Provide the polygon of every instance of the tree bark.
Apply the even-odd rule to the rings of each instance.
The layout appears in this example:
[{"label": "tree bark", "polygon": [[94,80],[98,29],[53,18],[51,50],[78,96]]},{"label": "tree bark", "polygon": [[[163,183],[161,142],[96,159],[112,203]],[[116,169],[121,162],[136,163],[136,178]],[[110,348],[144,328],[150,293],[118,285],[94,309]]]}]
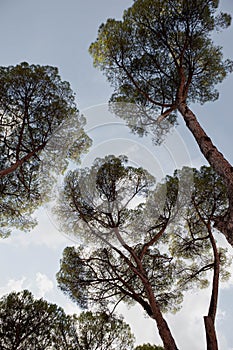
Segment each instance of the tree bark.
[{"label": "tree bark", "polygon": [[163,317],[154,295],[153,291],[149,282],[144,284],[146,290],[149,303],[153,314],[152,317],[156,321],[158,330],[161,338],[162,339],[165,350],[178,350],[177,346],[166,321]]},{"label": "tree bark", "polygon": [[[156,322],[160,337],[162,339],[165,350],[178,350],[176,344],[169,327],[161,312],[160,307],[157,302],[154,293],[153,289],[147,277],[147,274],[143,267],[141,259],[135,252],[132,248],[125,244],[123,240],[124,245],[123,246],[130,254],[136,263],[137,267],[134,266],[131,261],[127,261],[128,265],[134,274],[138,276],[145,288],[149,305],[151,310],[149,316],[155,320]],[[122,244],[122,240],[118,228],[115,228],[115,232],[120,243]],[[163,232],[161,229],[161,236]],[[140,303],[142,306],[144,304]]]},{"label": "tree bark", "polygon": [[215,327],[212,318],[209,316],[204,316],[204,320],[206,333],[207,349],[208,350],[218,350],[218,346],[216,336]]},{"label": "tree bark", "polygon": [[217,338],[216,334],[215,325],[215,321],[217,309],[218,297],[219,286],[220,264],[220,259],[215,240],[212,233],[211,229],[211,225],[210,221],[207,225],[211,243],[213,249],[214,257],[214,269],[212,285],[211,299],[210,301],[208,314],[209,315],[204,317],[205,328],[206,332],[207,350],[218,350]]},{"label": "tree bark", "polygon": [[216,148],[199,123],[195,115],[188,107],[185,102],[180,103],[178,109],[182,116],[189,130],[190,130],[198,144],[201,151],[204,156],[209,163],[216,172],[216,173],[222,177],[226,185],[229,202],[229,207],[226,215],[215,220],[215,227],[224,234],[229,243],[233,246],[233,168],[231,164],[227,161],[221,152]]},{"label": "tree bark", "polygon": [[215,321],[217,310],[218,297],[219,287],[220,266],[220,259],[216,243],[211,230],[211,225],[212,224],[208,223],[208,230],[210,237],[210,239],[214,255],[214,270],[213,274],[212,287],[211,298],[209,306],[208,316],[212,318],[213,323],[214,325]]}]

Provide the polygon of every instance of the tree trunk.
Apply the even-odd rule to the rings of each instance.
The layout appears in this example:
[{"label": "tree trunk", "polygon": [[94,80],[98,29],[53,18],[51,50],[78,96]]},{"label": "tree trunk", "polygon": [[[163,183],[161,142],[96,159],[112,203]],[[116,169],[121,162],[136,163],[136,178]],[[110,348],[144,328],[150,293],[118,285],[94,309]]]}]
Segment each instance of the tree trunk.
[{"label": "tree trunk", "polygon": [[208,317],[211,317],[214,325],[217,311],[218,298],[219,286],[220,266],[220,258],[217,247],[211,228],[211,224],[209,221],[208,226],[208,230],[212,247],[214,255],[214,270],[213,274],[212,287],[211,298],[209,306]]},{"label": "tree trunk", "polygon": [[147,294],[149,303],[151,307],[153,313],[152,318],[156,320],[158,330],[161,338],[162,339],[165,350],[178,350],[177,346],[166,321],[163,317],[163,316],[157,303],[152,289],[149,283],[148,284],[144,284]]},{"label": "tree trunk", "polygon": [[[164,345],[165,350],[178,350],[174,339],[166,321],[163,317],[162,312],[161,314],[160,308],[157,302],[151,285],[148,279],[147,274],[143,267],[141,259],[137,255],[133,248],[127,245],[123,239],[119,231],[119,227],[115,227],[114,230],[116,236],[122,247],[128,251],[133,259],[137,265],[137,267],[134,266],[130,260],[119,251],[115,247],[115,251],[117,251],[120,256],[124,257],[125,261],[133,273],[138,276],[144,286],[147,295],[148,303],[150,307],[149,314],[148,309],[143,302],[133,296],[132,295],[133,299],[140,303],[145,310],[147,311],[148,315],[156,321],[157,326],[159,333]],[[164,232],[162,229],[161,234]]]},{"label": "tree trunk", "polygon": [[219,218],[215,220],[215,227],[224,234],[229,243],[233,246],[233,168],[231,164],[224,158],[223,154],[219,152],[205,132],[197,120],[197,119],[193,112],[187,107],[186,103],[180,103],[178,110],[182,115],[187,126],[192,133],[202,153],[206,159],[219,176],[220,175],[223,179],[227,188],[228,197],[229,201],[229,208],[227,214],[223,217]]},{"label": "tree trunk", "polygon": [[206,332],[207,350],[217,350],[218,348],[216,332],[215,327],[215,321],[217,309],[218,297],[219,286],[220,264],[220,259],[216,243],[211,230],[211,224],[209,221],[208,226],[208,230],[210,237],[211,244],[213,249],[214,257],[214,269],[212,285],[211,299],[210,301],[208,314],[209,315],[204,317],[205,328]]},{"label": "tree trunk", "polygon": [[207,349],[208,350],[218,350],[218,347],[216,335],[215,328],[212,318],[208,316],[204,316],[204,320],[206,333]]}]

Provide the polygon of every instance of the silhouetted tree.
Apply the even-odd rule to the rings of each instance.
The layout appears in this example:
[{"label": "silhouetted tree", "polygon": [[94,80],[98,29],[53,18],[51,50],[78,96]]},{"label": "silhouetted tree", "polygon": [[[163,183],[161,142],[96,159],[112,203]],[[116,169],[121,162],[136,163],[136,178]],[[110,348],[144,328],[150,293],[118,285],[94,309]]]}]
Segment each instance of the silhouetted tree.
[{"label": "silhouetted tree", "polygon": [[[30,215],[41,203],[46,197],[45,192],[42,196],[39,189],[39,170],[41,153],[50,142],[50,152],[45,153],[49,158],[50,166],[57,170],[64,170],[65,161],[72,157],[78,159],[80,154],[85,151],[90,143],[89,139],[85,134],[83,128],[85,120],[79,115],[74,99],[74,94],[71,89],[69,83],[61,80],[57,68],[49,66],[30,65],[25,62],[15,66],[0,67],[0,197],[0,209],[1,213],[0,232],[3,236],[9,234],[9,226],[27,230],[35,224]],[[72,121],[77,136],[71,140],[74,144],[67,149],[65,154],[61,149],[67,145],[62,143],[64,137],[60,139],[59,147],[52,147],[55,138],[54,134],[63,124],[66,129],[68,120]],[[57,151],[61,151],[60,156]],[[49,180],[46,173],[48,183]]]},{"label": "silhouetted tree", "polygon": [[[177,112],[179,112],[193,135],[202,153],[212,167],[223,179],[227,188],[229,203],[229,207],[224,216],[215,219],[215,225],[226,237],[230,244],[233,244],[233,167],[219,150],[214,145],[199,123],[195,115],[190,108],[190,104],[194,102],[203,103],[216,100],[219,96],[215,86],[223,80],[233,67],[232,61],[223,59],[222,48],[213,44],[212,33],[227,28],[232,20],[229,14],[217,12],[219,0],[162,0],[136,0],[130,8],[124,12],[122,20],[108,19],[106,23],[100,26],[97,40],[90,47],[90,52],[93,57],[95,66],[101,69],[115,89],[111,101],[120,103],[113,106],[117,114],[126,119],[131,129],[141,135],[151,130],[158,142],[157,135],[163,135],[170,126],[176,124]],[[132,108],[128,112],[126,103],[135,103],[139,109]]]},{"label": "silhouetted tree", "polygon": [[0,348],[3,350],[20,350],[24,349],[39,350],[47,350],[51,349],[58,350],[95,350],[99,349],[104,350],[115,350],[119,349],[126,350],[133,350],[134,337],[131,332],[129,326],[124,322],[122,318],[107,314],[103,312],[83,312],[78,316],[75,315],[71,316],[64,313],[63,309],[42,299],[36,300],[29,291],[25,290],[17,293],[13,292],[5,296],[0,299]]},{"label": "silhouetted tree", "polygon": [[164,348],[160,346],[152,345],[148,343],[146,344],[140,345],[135,348],[135,350],[164,350]]},{"label": "silhouetted tree", "polygon": [[[190,170],[185,168],[183,172],[176,171],[174,177],[168,176],[165,182],[154,189],[154,178],[141,168],[135,168],[126,165],[127,158],[109,156],[102,159],[97,159],[91,168],[71,171],[67,175],[56,211],[64,231],[73,234],[84,243],[78,247],[69,247],[65,249],[58,278],[59,287],[82,307],[99,303],[103,306],[117,305],[122,300],[130,304],[136,302],[140,304],[149,316],[155,320],[162,340],[166,349],[176,349],[175,341],[162,313],[166,311],[175,311],[179,308],[185,290],[194,286],[203,287],[207,286],[206,271],[214,269],[214,277],[210,316],[214,331],[214,322],[217,303],[218,282],[220,266],[227,263],[224,251],[218,252],[212,233],[211,223],[216,215],[224,214],[228,204],[225,187],[218,176],[206,167],[194,173],[193,182],[190,182]],[[142,196],[142,203],[135,206]],[[228,275],[223,273],[223,278]]]}]

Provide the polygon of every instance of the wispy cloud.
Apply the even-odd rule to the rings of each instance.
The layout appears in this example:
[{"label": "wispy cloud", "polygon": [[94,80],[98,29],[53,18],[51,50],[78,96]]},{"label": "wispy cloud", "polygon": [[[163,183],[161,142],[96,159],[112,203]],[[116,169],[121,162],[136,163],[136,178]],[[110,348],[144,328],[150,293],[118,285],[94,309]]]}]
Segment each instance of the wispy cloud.
[{"label": "wispy cloud", "polygon": [[39,272],[36,275],[36,287],[38,291],[37,292],[39,297],[43,297],[44,298],[46,294],[53,290],[54,289],[54,285],[52,281],[48,278],[48,276]]},{"label": "wispy cloud", "polygon": [[20,277],[22,278],[16,279],[9,279],[6,285],[1,287],[0,288],[0,296],[2,296],[6,294],[10,293],[14,291],[18,292],[26,288],[27,284],[26,277],[24,276]]}]

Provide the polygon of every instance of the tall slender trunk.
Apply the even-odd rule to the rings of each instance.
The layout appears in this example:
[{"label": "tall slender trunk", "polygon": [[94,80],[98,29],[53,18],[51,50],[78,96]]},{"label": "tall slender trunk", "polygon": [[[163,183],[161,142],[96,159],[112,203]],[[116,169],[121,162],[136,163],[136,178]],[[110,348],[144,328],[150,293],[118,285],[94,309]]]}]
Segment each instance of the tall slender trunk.
[{"label": "tall slender trunk", "polygon": [[211,298],[209,306],[208,315],[204,317],[205,328],[206,332],[207,350],[218,350],[217,335],[216,337],[215,323],[217,308],[218,299],[219,285],[220,263],[220,259],[216,243],[212,233],[210,221],[207,225],[214,256],[214,271],[213,276],[212,287]]},{"label": "tall slender trunk", "polygon": [[206,159],[213,168],[223,179],[227,188],[228,197],[229,201],[229,207],[226,215],[215,220],[215,227],[224,234],[229,243],[233,246],[233,168],[231,164],[227,161],[221,152],[216,148],[199,123],[195,115],[188,107],[185,102],[181,102],[178,109],[182,116],[188,128],[191,132],[197,142],[202,153]]}]

